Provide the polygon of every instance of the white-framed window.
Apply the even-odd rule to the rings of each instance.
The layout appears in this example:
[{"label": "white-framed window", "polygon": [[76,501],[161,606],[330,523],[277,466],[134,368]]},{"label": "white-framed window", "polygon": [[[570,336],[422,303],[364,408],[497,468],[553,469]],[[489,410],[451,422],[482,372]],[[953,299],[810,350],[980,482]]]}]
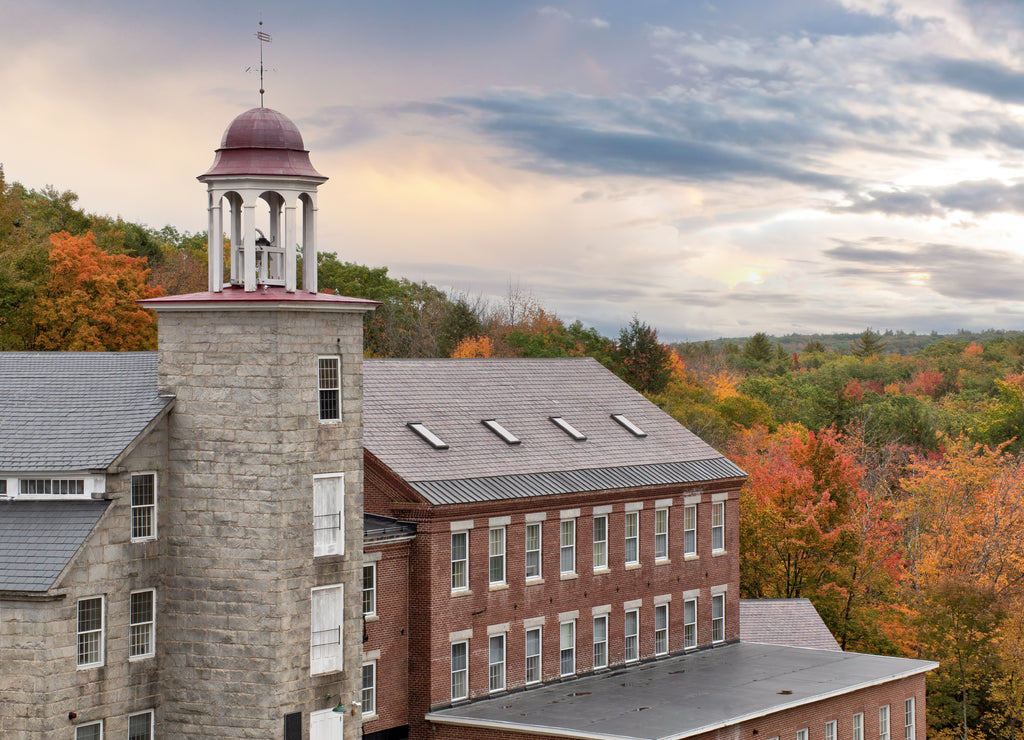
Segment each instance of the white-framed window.
[{"label": "white-framed window", "polygon": [[567,574],[575,573],[575,531],[576,519],[564,519],[560,521],[560,573]]},{"label": "white-framed window", "polygon": [[319,421],[341,421],[341,390],[340,357],[334,356],[318,357]]},{"label": "white-framed window", "polygon": [[797,731],[796,736],[796,740],[808,740],[808,728],[804,728]]},{"label": "white-framed window", "polygon": [[864,740],[863,727],[863,713],[855,713],[852,718],[852,740]]},{"label": "white-framed window", "polygon": [[716,643],[724,641],[725,637],[725,594],[714,594],[712,597],[712,642]]},{"label": "white-framed window", "polygon": [[593,667],[596,669],[608,667],[608,620],[607,615],[602,614],[594,617],[593,634]]},{"label": "white-framed window", "polygon": [[451,591],[468,590],[468,531],[459,531],[451,533]]},{"label": "white-framed window", "polygon": [[684,624],[683,628],[684,644],[685,649],[695,648],[697,645],[697,603],[696,599],[688,599],[684,601]]},{"label": "white-framed window", "polygon": [[639,562],[639,511],[631,511],[625,513],[625,562],[627,565],[634,564]]},{"label": "white-framed window", "polygon": [[130,593],[129,650],[129,659],[139,659],[150,658],[155,655],[155,608],[156,594],[154,588]]},{"label": "white-framed window", "polygon": [[339,473],[313,475],[313,499],[314,557],[344,553],[344,473]]},{"label": "white-framed window", "polygon": [[362,612],[364,616],[372,616],[376,614],[376,563],[363,564],[362,591]]},{"label": "white-framed window", "polygon": [[683,510],[683,526],[684,556],[692,556],[697,554],[697,524],[696,505],[686,505]]},{"label": "white-framed window", "polygon": [[915,699],[912,697],[905,699],[905,740],[915,740],[916,736],[915,707]]},{"label": "white-framed window", "polygon": [[889,705],[883,705],[879,707],[879,740],[889,740],[890,736],[890,728]]},{"label": "white-framed window", "polygon": [[77,603],[77,667],[82,669],[104,665],[104,644],[105,602],[104,597],[98,596],[80,599]]},{"label": "white-framed window", "polygon": [[668,508],[660,508],[655,510],[655,560],[663,560],[668,558],[668,544],[669,512]]},{"label": "white-framed window", "polygon": [[374,660],[362,663],[361,711],[363,715],[376,715],[376,674],[377,662]]},{"label": "white-framed window", "polygon": [[154,736],[154,710],[147,710],[147,711],[135,714],[129,715],[128,720],[128,740],[153,740]]},{"label": "white-framed window", "polygon": [[541,562],[541,540],[542,536],[541,525],[538,521],[538,523],[530,523],[526,525],[525,557],[526,575],[526,579],[539,579],[542,575]]},{"label": "white-framed window", "polygon": [[77,726],[75,732],[75,740],[103,740],[103,720]]},{"label": "white-framed window", "polygon": [[542,646],[542,627],[536,627],[527,630],[525,636],[525,654],[526,664],[525,683],[530,684],[541,682],[542,674],[541,654]]},{"label": "white-framed window", "polygon": [[452,642],[451,649],[451,697],[453,701],[465,699],[468,697],[468,641]]},{"label": "white-framed window", "polygon": [[665,604],[659,604],[655,606],[655,655],[664,655],[668,653],[669,647],[668,641],[669,633],[668,629],[669,625],[669,606],[666,602]]},{"label": "white-framed window", "polygon": [[489,530],[489,559],[488,563],[489,573],[489,583],[492,585],[505,584],[505,535],[506,531],[504,527],[494,527]]},{"label": "white-framed window", "polygon": [[310,712],[310,740],[343,740],[343,729],[344,713],[334,712],[331,708],[322,710]]},{"label": "white-framed window", "polygon": [[560,676],[574,675],[576,671],[575,660],[575,620],[560,623]]},{"label": "white-framed window", "polygon": [[137,473],[131,476],[131,541],[137,541],[155,540],[157,531],[157,496],[156,473]]},{"label": "white-framed window", "polygon": [[505,690],[505,633],[489,635],[488,646],[488,668],[489,692],[495,692]]},{"label": "white-framed window", "polygon": [[81,497],[86,495],[85,479],[77,479],[21,478],[20,483],[20,496],[48,496],[71,497]]},{"label": "white-framed window", "polygon": [[825,727],[825,740],[837,740],[837,720],[833,720],[826,722]]},{"label": "white-framed window", "polygon": [[607,555],[607,523],[608,519],[606,515],[596,515],[593,520],[593,568],[596,570],[607,568],[608,564]]},{"label": "white-framed window", "polygon": [[625,662],[631,662],[639,660],[639,609],[632,609],[625,612],[624,627],[624,644]]},{"label": "white-framed window", "polygon": [[310,652],[310,675],[334,672],[343,670],[343,609],[344,603],[343,584],[330,585],[311,589],[311,629]]},{"label": "white-framed window", "polygon": [[725,549],[725,502],[714,502],[712,505],[712,552],[718,552]]}]

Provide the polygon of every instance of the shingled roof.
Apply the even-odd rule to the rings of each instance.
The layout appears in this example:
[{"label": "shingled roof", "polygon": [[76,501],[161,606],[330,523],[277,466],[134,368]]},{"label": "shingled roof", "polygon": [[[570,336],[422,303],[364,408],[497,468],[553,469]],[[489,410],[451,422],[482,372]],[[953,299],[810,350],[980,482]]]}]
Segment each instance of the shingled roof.
[{"label": "shingled roof", "polygon": [[746,642],[841,651],[840,646],[810,601],[805,598],[785,599],[740,599],[740,639]]},{"label": "shingled roof", "polygon": [[[746,473],[590,357],[558,359],[431,359],[401,360],[369,359],[364,362],[364,447],[433,504],[443,504],[652,485],[743,478]],[[438,450],[407,425],[420,422],[448,446]],[[493,418],[518,440],[511,444],[482,423]],[[587,438],[579,441],[551,421],[551,417],[561,417]],[[611,417],[620,413],[645,434],[639,437]]]},{"label": "shingled roof", "polygon": [[31,471],[96,470],[107,468],[169,405],[173,399],[157,395],[157,354],[153,352],[4,352],[0,354],[0,472]]}]

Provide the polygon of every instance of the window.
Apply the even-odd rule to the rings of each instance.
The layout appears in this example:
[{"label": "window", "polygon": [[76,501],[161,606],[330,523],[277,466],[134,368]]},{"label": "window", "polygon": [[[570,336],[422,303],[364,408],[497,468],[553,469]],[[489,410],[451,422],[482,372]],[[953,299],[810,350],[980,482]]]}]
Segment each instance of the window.
[{"label": "window", "polygon": [[853,715],[852,728],[852,740],[864,740],[863,727],[863,713],[857,713]]},{"label": "window", "polygon": [[128,721],[128,740],[153,740],[153,711],[149,710],[138,714],[130,715]]},{"label": "window", "polygon": [[412,422],[406,425],[435,449],[449,449],[449,445],[442,439],[435,434],[427,427],[423,423],[417,422]]},{"label": "window", "polygon": [[343,519],[344,509],[344,473],[313,475],[313,503],[314,557],[344,554]]},{"label": "window", "polygon": [[24,496],[41,495],[76,496],[85,496],[85,479],[20,479],[20,494]]},{"label": "window", "polygon": [[884,705],[879,707],[879,740],[889,740],[890,736],[889,705]]},{"label": "window", "polygon": [[712,552],[718,552],[724,550],[725,546],[724,537],[724,502],[715,502],[712,506]]},{"label": "window", "polygon": [[639,563],[639,512],[633,511],[625,513],[625,561],[627,565]]},{"label": "window", "polygon": [[723,642],[725,638],[725,594],[716,594],[712,596],[712,643]]},{"label": "window", "polygon": [[497,527],[489,529],[489,583],[493,585],[505,583],[505,527]]},{"label": "window", "polygon": [[611,416],[614,420],[633,434],[638,437],[647,437],[646,433],[622,414],[612,414]]},{"label": "window", "polygon": [[337,421],[341,419],[340,376],[340,357],[320,357],[318,361],[319,371],[318,375],[319,399],[319,417],[321,421]]},{"label": "window", "polygon": [[540,578],[542,574],[541,567],[541,527],[540,523],[531,523],[526,525],[526,579],[533,579]]},{"label": "window", "polygon": [[362,612],[364,616],[376,615],[376,563],[371,563],[363,566],[362,593]]},{"label": "window", "polygon": [[659,604],[655,606],[655,655],[664,655],[668,653],[668,604]]},{"label": "window", "polygon": [[631,662],[639,659],[639,647],[638,643],[639,623],[639,610],[633,609],[625,612],[624,640],[625,662]]},{"label": "window", "polygon": [[369,661],[362,665],[361,711],[363,715],[376,715],[376,661]]},{"label": "window", "polygon": [[488,420],[484,420],[481,422],[508,444],[513,445],[518,445],[522,441],[518,438],[502,425],[492,418]]},{"label": "window", "polygon": [[697,524],[696,509],[696,505],[689,505],[684,507],[683,514],[683,524],[684,556],[697,555],[697,543],[696,530]]},{"label": "window", "polygon": [[104,597],[92,597],[79,600],[77,606],[77,668],[88,668],[103,665],[104,661]]},{"label": "window", "polygon": [[684,649],[696,648],[697,644],[696,617],[696,599],[689,599],[684,601]]},{"label": "window", "polygon": [[468,643],[464,641],[451,644],[451,697],[453,701],[468,698]]},{"label": "window", "polygon": [[796,736],[796,740],[808,740],[808,729],[804,728],[797,731]]},{"label": "window", "polygon": [[575,673],[575,621],[568,621],[560,624],[560,675],[565,676],[571,675]]},{"label": "window", "polygon": [[916,735],[915,718],[915,699],[912,697],[905,699],[905,740],[915,740]]},{"label": "window", "polygon": [[607,568],[607,516],[602,515],[594,517],[593,524],[593,566],[595,570]]},{"label": "window", "polygon": [[565,519],[560,522],[560,572],[566,574],[575,572],[575,519]]},{"label": "window", "polygon": [[576,441],[584,441],[588,438],[584,434],[580,432],[562,417],[553,416],[548,418],[554,423]]},{"label": "window", "polygon": [[655,510],[655,560],[668,558],[668,520],[669,510],[665,508]]},{"label": "window", "polygon": [[825,740],[837,740],[837,722],[834,720],[826,722],[825,727]]},{"label": "window", "polygon": [[498,634],[489,636],[489,654],[488,663],[489,691],[494,692],[504,690],[505,686],[505,634]]},{"label": "window", "polygon": [[130,593],[129,655],[130,659],[152,658],[155,653],[155,590],[151,589]]},{"label": "window", "polygon": [[75,740],[103,740],[103,725],[102,721],[80,725],[76,727]]},{"label": "window", "polygon": [[526,631],[526,672],[525,683],[530,684],[540,682],[542,674],[541,671],[541,639],[542,635],[540,626]]},{"label": "window", "polygon": [[136,474],[131,476],[131,540],[136,541],[156,539],[156,476],[152,473]]},{"label": "window", "polygon": [[468,531],[452,532],[451,539],[451,587],[452,591],[468,590]]},{"label": "window", "polygon": [[310,673],[313,675],[343,670],[343,646],[342,635],[343,613],[343,584],[314,588],[311,592],[311,628]]},{"label": "window", "polygon": [[593,667],[596,669],[608,667],[608,640],[607,615],[594,616],[593,639]]}]

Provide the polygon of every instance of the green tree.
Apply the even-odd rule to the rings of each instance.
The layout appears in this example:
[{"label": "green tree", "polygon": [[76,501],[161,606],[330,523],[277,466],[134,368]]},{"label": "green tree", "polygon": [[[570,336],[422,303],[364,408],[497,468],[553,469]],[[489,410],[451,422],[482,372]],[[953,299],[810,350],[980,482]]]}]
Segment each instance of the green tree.
[{"label": "green tree", "polygon": [[886,348],[887,343],[881,339],[880,335],[874,332],[868,327],[865,331],[858,336],[851,344],[851,353],[855,356],[861,358],[865,358],[877,356]]},{"label": "green tree", "polygon": [[775,355],[775,350],[771,342],[766,334],[762,332],[758,332],[749,339],[744,345],[742,354],[743,358],[749,361],[761,363],[766,363],[773,359]]},{"label": "green tree", "polygon": [[664,390],[670,379],[673,359],[672,351],[658,341],[657,330],[642,322],[635,314],[629,325],[620,331],[619,341],[613,357],[615,371],[628,383],[636,389],[645,393],[658,393]]}]

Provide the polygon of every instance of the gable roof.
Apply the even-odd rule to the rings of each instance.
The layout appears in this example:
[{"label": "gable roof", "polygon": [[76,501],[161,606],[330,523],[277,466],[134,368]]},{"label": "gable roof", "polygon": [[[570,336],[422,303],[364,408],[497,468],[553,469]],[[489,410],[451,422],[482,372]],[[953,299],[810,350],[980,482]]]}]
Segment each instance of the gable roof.
[{"label": "gable roof", "polygon": [[51,501],[0,501],[0,591],[47,592],[84,542],[111,502],[90,500],[76,501],[63,500]]},{"label": "gable roof", "polygon": [[746,642],[841,651],[840,646],[808,598],[793,598],[788,599],[741,599],[739,604],[740,612],[740,639]]},{"label": "gable roof", "polygon": [[0,471],[48,471],[106,469],[174,400],[157,394],[157,354],[153,352],[0,352]]},{"label": "gable roof", "polygon": [[[557,359],[369,359],[364,362],[364,447],[431,503],[442,504],[653,485],[743,478],[746,473],[590,357]],[[407,426],[419,421],[448,446],[439,450]],[[512,445],[482,423],[493,418],[520,441]],[[549,419],[560,416],[587,438],[579,442]],[[620,413],[646,434],[639,437],[611,418]]]}]

